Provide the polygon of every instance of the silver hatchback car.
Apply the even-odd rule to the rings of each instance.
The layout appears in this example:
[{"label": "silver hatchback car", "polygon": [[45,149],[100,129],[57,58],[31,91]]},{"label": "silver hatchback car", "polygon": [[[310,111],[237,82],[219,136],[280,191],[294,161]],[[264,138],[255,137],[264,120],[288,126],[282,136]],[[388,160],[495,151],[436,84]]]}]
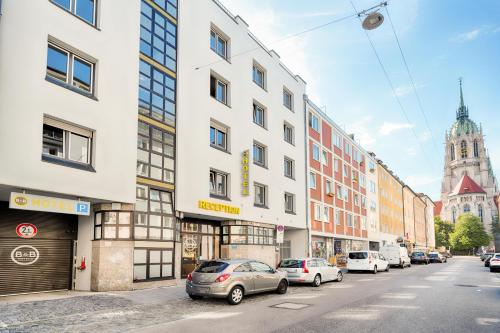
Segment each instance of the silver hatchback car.
[{"label": "silver hatchback car", "polygon": [[287,272],[278,271],[266,264],[258,261],[245,259],[227,260],[216,260],[206,261],[202,263],[191,273],[187,276],[186,283],[186,291],[191,299],[199,299],[205,296],[220,298],[226,298],[229,303],[233,305],[240,304],[245,295],[253,294],[262,292],[275,291],[280,294],[286,294],[288,286]]}]

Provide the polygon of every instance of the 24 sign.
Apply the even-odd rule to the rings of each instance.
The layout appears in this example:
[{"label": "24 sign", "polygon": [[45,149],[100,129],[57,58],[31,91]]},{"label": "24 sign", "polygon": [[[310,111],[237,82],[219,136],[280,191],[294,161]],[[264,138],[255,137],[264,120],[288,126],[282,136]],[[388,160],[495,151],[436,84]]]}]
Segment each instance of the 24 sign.
[{"label": "24 sign", "polygon": [[19,224],[16,228],[16,232],[19,237],[24,238],[33,238],[37,233],[37,227],[34,225],[30,223],[21,223],[23,224]]}]

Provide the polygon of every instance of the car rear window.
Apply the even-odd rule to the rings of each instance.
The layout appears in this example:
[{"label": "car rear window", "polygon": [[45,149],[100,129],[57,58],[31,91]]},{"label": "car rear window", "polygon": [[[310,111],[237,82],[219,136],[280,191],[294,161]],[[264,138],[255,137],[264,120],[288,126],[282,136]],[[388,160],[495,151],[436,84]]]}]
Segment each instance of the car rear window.
[{"label": "car rear window", "polygon": [[349,259],[367,259],[368,257],[368,253],[366,252],[352,252],[350,253],[349,254]]},{"label": "car rear window", "polygon": [[201,264],[196,268],[195,272],[200,273],[219,273],[223,271],[229,266],[229,264],[225,262],[219,261],[206,261]]},{"label": "car rear window", "polygon": [[302,260],[295,260],[289,259],[291,260],[282,260],[279,266],[279,267],[284,268],[301,268],[302,266]]},{"label": "car rear window", "polygon": [[438,257],[438,254],[434,254],[433,253],[429,254],[429,257]]},{"label": "car rear window", "polygon": [[422,252],[415,252],[411,255],[416,256],[424,256],[424,253]]}]

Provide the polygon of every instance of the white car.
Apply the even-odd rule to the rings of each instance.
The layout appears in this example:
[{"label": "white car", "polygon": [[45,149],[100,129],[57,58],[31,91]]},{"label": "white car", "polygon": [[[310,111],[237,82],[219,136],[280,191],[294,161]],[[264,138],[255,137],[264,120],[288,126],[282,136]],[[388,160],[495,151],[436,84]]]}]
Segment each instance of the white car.
[{"label": "white car", "polygon": [[370,271],[375,274],[379,271],[389,271],[389,263],[384,256],[377,251],[353,251],[349,253],[347,261],[347,267],[348,271]]},{"label": "white car", "polygon": [[403,268],[406,266],[411,267],[411,261],[406,247],[398,245],[387,245],[380,248],[379,253],[385,257],[389,261],[389,265],[393,266],[397,266]]},{"label": "white car", "polygon": [[500,271],[500,253],[496,253],[491,257],[490,262],[490,272],[493,272]]},{"label": "white car", "polygon": [[341,271],[336,265],[330,264],[324,259],[320,258],[292,258],[290,259],[285,259],[281,261],[277,269],[281,271],[287,272],[287,277],[290,283],[310,283],[315,287],[319,287],[322,282],[333,281],[341,282],[343,278],[343,275]]}]

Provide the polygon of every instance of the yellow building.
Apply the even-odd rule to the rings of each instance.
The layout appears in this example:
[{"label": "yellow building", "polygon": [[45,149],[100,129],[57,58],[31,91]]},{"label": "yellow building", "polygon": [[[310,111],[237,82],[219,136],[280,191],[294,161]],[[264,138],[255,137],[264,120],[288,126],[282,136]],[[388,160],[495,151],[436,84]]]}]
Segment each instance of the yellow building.
[{"label": "yellow building", "polygon": [[416,196],[413,207],[415,215],[415,239],[416,247],[421,248],[428,248],[427,231],[426,233],[427,228],[426,223],[426,203],[420,196]]},{"label": "yellow building", "polygon": [[404,234],[403,200],[403,185],[399,179],[378,159],[377,163],[379,203],[380,207],[379,212],[380,234],[382,242],[382,245],[387,244],[395,243],[403,240]]},{"label": "yellow building", "polygon": [[415,243],[415,214],[414,203],[417,196],[412,190],[409,186],[405,185],[403,188],[403,208],[404,214],[403,212],[404,220],[404,239],[408,249],[412,249]]}]

